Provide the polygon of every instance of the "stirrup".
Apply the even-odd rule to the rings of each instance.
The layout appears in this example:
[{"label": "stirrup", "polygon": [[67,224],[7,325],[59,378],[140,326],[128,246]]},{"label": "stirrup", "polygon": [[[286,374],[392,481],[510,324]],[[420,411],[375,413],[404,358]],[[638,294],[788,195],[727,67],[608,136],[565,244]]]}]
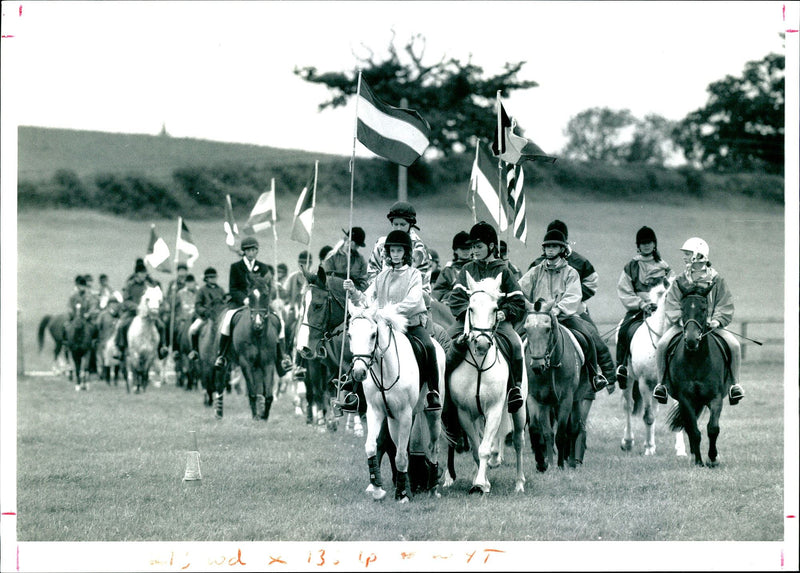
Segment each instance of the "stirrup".
[{"label": "stirrup", "polygon": [[359,399],[357,394],[350,392],[344,396],[341,405],[341,409],[345,412],[354,413],[358,412]]},{"label": "stirrup", "polygon": [[744,391],[740,385],[734,383],[729,389],[729,403],[732,405],[736,405],[741,399],[745,397]]},{"label": "stirrup", "polygon": [[607,386],[608,386],[609,382],[602,373],[598,372],[591,380],[591,384],[594,392],[598,392]]},{"label": "stirrup", "polygon": [[624,391],[627,387],[628,377],[628,372],[626,366],[623,364],[619,364],[616,370],[616,382],[620,389]]},{"label": "stirrup", "polygon": [[667,404],[668,398],[666,388],[663,384],[658,384],[654,389],[652,395],[654,399],[661,404]]},{"label": "stirrup", "polygon": [[519,410],[523,404],[523,400],[521,392],[518,387],[513,387],[508,391],[507,400],[508,404],[507,409],[510,414],[513,414]]},{"label": "stirrup", "polygon": [[199,356],[197,351],[196,350],[192,350],[188,355],[187,357],[191,360],[196,360]]},{"label": "stirrup", "polygon": [[224,355],[220,355],[220,357],[219,355],[215,361],[214,366],[214,367],[218,369],[221,369],[225,367],[227,363],[227,361]]},{"label": "stirrup", "polygon": [[426,399],[426,405],[424,409],[427,412],[434,411],[438,411],[442,409],[439,393],[435,389],[427,392]]}]

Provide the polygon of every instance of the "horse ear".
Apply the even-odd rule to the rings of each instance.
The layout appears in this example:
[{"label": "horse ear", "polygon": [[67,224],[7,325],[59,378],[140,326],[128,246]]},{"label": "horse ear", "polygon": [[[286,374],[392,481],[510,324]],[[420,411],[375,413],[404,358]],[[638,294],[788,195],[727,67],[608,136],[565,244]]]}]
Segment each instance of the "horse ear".
[{"label": "horse ear", "polygon": [[465,271],[467,284],[468,291],[470,292],[474,290],[476,285],[476,282],[468,271]]},{"label": "horse ear", "polygon": [[526,312],[528,312],[535,311],[534,304],[529,301],[527,299],[525,300]]},{"label": "horse ear", "polygon": [[543,300],[544,299],[540,298],[533,303],[533,307],[534,311],[539,312],[541,311]]},{"label": "horse ear", "polygon": [[322,266],[318,266],[317,274],[318,282],[321,286],[325,286],[327,281],[327,276],[325,271]]}]

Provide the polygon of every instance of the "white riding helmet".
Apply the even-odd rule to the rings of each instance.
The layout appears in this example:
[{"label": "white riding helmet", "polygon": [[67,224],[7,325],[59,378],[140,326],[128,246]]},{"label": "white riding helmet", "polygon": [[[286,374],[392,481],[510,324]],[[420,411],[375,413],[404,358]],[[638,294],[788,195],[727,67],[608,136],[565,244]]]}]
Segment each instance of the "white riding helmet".
[{"label": "white riding helmet", "polygon": [[708,261],[709,253],[709,248],[707,243],[702,239],[698,237],[691,237],[682,246],[681,250],[692,252],[692,262],[699,262]]}]

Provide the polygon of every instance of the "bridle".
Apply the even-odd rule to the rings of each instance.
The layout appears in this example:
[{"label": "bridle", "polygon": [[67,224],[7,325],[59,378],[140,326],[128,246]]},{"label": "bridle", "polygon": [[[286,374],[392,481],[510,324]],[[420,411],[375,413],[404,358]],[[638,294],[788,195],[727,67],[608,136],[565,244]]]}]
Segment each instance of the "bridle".
[{"label": "bridle", "polygon": [[[491,369],[497,363],[499,355],[499,351],[495,342],[495,335],[499,322],[497,319],[498,308],[495,308],[493,316],[492,326],[487,328],[473,327],[470,322],[469,329],[470,334],[477,331],[478,334],[472,337],[469,345],[467,347],[469,356],[465,358],[465,362],[472,366],[477,372],[476,389],[475,398],[478,412],[482,417],[484,414],[480,401],[480,390],[483,373]],[[479,365],[473,349],[476,341],[482,337],[486,338],[490,346],[495,348],[494,357],[493,361],[486,367],[485,363],[489,354],[488,350],[485,354],[484,353]],[[476,294],[482,293],[494,298],[496,295],[484,290],[475,290],[469,292],[470,299]],[[468,309],[466,320],[470,320],[469,310]],[[501,293],[497,298],[499,300],[505,295]]]},{"label": "bridle", "polygon": [[[374,384],[381,394],[388,417],[394,419],[394,416],[390,408],[386,398],[386,392],[391,390],[399,381],[401,373],[401,365],[397,348],[397,341],[394,330],[391,325],[387,325],[389,332],[389,337],[385,346],[381,348],[378,342],[378,333],[379,329],[376,322],[367,316],[359,315],[351,317],[351,324],[357,320],[366,320],[376,325],[376,334],[374,343],[369,353],[352,354],[351,365],[351,369],[357,362],[361,362],[369,373]],[[395,352],[397,359],[397,370],[396,377],[387,385],[384,381],[383,374],[384,370],[383,365],[383,359],[390,346],[394,346]],[[372,367],[377,363],[380,375],[380,379],[375,373]]]},{"label": "bridle", "polygon": [[[539,360],[544,360],[544,370],[559,368],[562,365],[560,360],[563,353],[563,336],[558,322],[551,313],[542,311],[529,311],[528,314],[541,315],[548,315],[551,319],[551,330],[546,348],[544,354],[539,356],[535,355],[530,356],[530,361]],[[554,356],[557,363],[553,363]]]}]

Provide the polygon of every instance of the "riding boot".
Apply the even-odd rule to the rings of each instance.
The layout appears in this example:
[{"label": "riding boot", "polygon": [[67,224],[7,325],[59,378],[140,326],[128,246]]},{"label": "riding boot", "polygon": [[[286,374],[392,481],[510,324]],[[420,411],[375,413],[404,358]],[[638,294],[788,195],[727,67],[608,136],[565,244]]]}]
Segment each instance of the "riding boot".
[{"label": "riding boot", "polygon": [[230,346],[231,340],[231,336],[223,334],[221,334],[220,339],[220,345],[218,357],[216,359],[214,365],[216,369],[222,369],[226,366],[227,362],[227,354]]},{"label": "riding boot", "polygon": [[199,344],[199,331],[191,335],[190,337],[191,351],[188,356],[190,360],[196,360],[199,356],[199,352],[198,348]]},{"label": "riding boot", "polygon": [[[624,361],[619,363],[616,372],[616,378],[617,384],[621,390],[625,390],[627,387],[628,371]],[[627,361],[627,358],[623,359]]]},{"label": "riding boot", "polygon": [[289,358],[284,356],[283,345],[281,341],[276,342],[276,354],[275,365],[277,374],[281,378],[289,372],[291,368],[291,363],[287,364],[286,360],[290,360]]},{"label": "riding boot", "polygon": [[427,366],[428,372],[428,378],[427,382],[428,388],[428,392],[426,396],[426,405],[424,409],[426,411],[438,411],[442,409],[439,390],[439,371],[436,362],[435,356],[433,357],[429,357]]},{"label": "riding boot", "polygon": [[616,368],[612,357],[607,345],[597,336],[595,340],[595,344],[598,363],[602,372],[602,376],[606,379],[607,383],[606,389],[609,394],[613,393],[615,389],[616,375]]}]

